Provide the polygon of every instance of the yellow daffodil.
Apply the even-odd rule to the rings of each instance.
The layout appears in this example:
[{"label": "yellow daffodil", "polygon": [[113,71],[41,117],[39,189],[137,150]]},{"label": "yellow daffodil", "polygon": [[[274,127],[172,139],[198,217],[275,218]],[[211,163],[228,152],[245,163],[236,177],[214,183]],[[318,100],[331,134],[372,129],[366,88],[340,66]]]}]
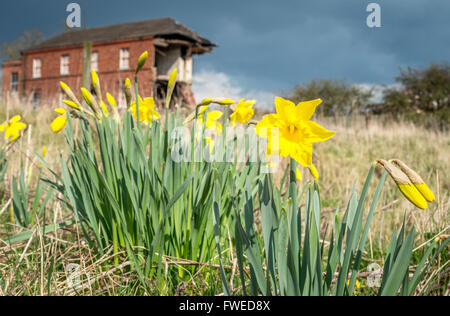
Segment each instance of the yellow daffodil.
[{"label": "yellow daffodil", "polygon": [[57,117],[51,124],[50,126],[52,130],[55,134],[58,133],[64,129],[66,125],[67,121],[67,117],[64,115]]},{"label": "yellow daffodil", "polygon": [[393,164],[380,158],[377,162],[384,167],[384,168],[392,178],[395,182],[402,193],[409,201],[419,208],[424,210],[428,208],[427,202],[423,195],[419,191],[411,182],[407,175]]},{"label": "yellow daffodil", "polygon": [[436,199],[433,193],[429,188],[422,178],[413,170],[410,168],[403,162],[397,159],[394,159],[389,162],[391,162],[398,166],[408,177],[412,183],[428,202],[432,202]]},{"label": "yellow daffodil", "polygon": [[241,99],[238,104],[235,111],[234,112],[230,117],[231,118],[233,127],[235,127],[237,123],[238,122],[242,124],[244,124],[250,120],[253,116],[255,112],[253,108],[252,108],[256,101],[252,100],[247,100]]},{"label": "yellow daffodil", "polygon": [[[216,132],[220,135],[222,132],[223,128],[221,124],[217,121],[224,115],[221,111],[212,111],[207,113],[207,117],[205,127],[206,129],[215,131]],[[200,110],[199,114],[197,118],[197,123],[199,127],[202,127],[204,123],[204,115],[206,111],[208,108],[207,106],[203,106]]]},{"label": "yellow daffodil", "polygon": [[44,159],[47,153],[47,147],[45,146],[43,146],[42,151],[42,156]]},{"label": "yellow daffodil", "polygon": [[21,122],[21,115],[17,115],[13,117],[8,121],[0,125],[0,132],[4,132],[5,133],[4,138],[6,141],[10,143],[15,141],[21,136],[20,132],[26,128],[27,126],[25,123]]},{"label": "yellow daffodil", "polygon": [[[140,121],[147,125],[151,126],[153,120],[156,120],[160,118],[160,114],[155,110],[155,103],[153,98],[148,98],[142,99],[139,95],[139,117]],[[136,102],[132,102],[130,110],[132,113],[133,117],[137,119],[137,113],[136,109],[137,107]]]},{"label": "yellow daffodil", "polygon": [[268,138],[268,155],[273,154],[270,145],[272,143],[270,129],[277,128],[279,132],[279,138],[278,142],[281,156],[285,158],[289,156],[303,166],[308,167],[312,165],[312,159],[313,143],[323,142],[331,138],[335,133],[324,128],[318,124],[310,120],[314,113],[317,106],[323,102],[319,99],[305,102],[301,102],[297,105],[290,101],[277,97],[275,100],[276,110],[277,114],[270,114],[264,117],[256,126],[256,131],[259,136],[264,138]]}]

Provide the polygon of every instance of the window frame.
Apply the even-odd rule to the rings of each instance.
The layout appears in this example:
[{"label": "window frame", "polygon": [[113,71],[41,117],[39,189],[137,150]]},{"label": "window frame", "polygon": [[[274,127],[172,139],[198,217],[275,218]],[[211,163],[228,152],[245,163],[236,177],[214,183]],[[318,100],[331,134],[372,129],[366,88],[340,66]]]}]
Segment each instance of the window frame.
[{"label": "window frame", "polygon": [[38,79],[42,78],[42,59],[40,58],[33,58],[32,71],[32,78],[34,79]]},{"label": "window frame", "polygon": [[69,54],[65,54],[60,57],[60,75],[63,76],[69,76],[70,74],[70,56]]},{"label": "window frame", "polygon": [[[12,72],[11,75],[11,79],[10,86],[11,92],[18,92],[19,88],[19,73],[17,72]],[[17,80],[14,80],[15,79]]]},{"label": "window frame", "polygon": [[[99,53],[98,51],[94,51],[91,53],[91,57],[90,64],[91,70],[93,70],[97,72],[99,72]],[[93,57],[96,56],[95,61],[94,61]],[[93,66],[96,65],[96,67]]]},{"label": "window frame", "polygon": [[130,70],[130,48],[120,48],[119,57],[119,70]]}]

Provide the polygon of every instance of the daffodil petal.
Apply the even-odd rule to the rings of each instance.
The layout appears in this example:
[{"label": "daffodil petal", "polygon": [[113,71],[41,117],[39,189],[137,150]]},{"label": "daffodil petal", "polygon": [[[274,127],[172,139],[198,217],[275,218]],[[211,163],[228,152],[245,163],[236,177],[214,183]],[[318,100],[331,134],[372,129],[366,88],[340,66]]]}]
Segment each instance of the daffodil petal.
[{"label": "daffodil petal", "polygon": [[20,121],[21,120],[21,116],[19,115],[15,115],[17,116],[12,117],[10,120],[11,123],[15,123]]},{"label": "daffodil petal", "polygon": [[322,142],[327,140],[334,136],[336,132],[327,130],[318,124],[312,121],[303,122],[309,127],[311,134],[308,138],[310,142],[316,143],[318,142]]},{"label": "daffodil petal", "polygon": [[305,121],[309,121],[312,117],[314,114],[317,107],[318,106],[322,103],[322,99],[315,99],[317,100],[313,100],[304,102],[300,102],[297,106],[297,114],[301,119]]},{"label": "daffodil petal", "polygon": [[281,118],[281,119],[285,121],[289,121],[296,117],[296,113],[297,115],[296,107],[294,103],[288,100],[284,99],[280,97],[276,97],[275,100],[275,104],[277,113]]},{"label": "daffodil petal", "polygon": [[270,133],[269,129],[277,126],[279,119],[279,118],[278,114],[270,114],[268,115],[267,115],[257,124],[255,128],[256,132],[260,137],[267,138]]},{"label": "daffodil petal", "polygon": [[223,112],[219,111],[213,111],[208,113],[208,121],[211,120],[215,121],[219,119],[223,116]]}]

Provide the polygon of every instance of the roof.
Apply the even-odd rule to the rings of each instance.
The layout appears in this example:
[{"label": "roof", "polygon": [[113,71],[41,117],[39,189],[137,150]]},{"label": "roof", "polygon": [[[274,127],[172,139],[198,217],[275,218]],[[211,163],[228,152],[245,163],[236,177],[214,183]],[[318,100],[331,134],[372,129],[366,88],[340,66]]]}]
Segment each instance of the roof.
[{"label": "roof", "polygon": [[196,45],[207,47],[213,47],[217,46],[215,43],[211,42],[172,18],[167,17],[157,19],[106,26],[73,30],[69,30],[59,35],[53,37],[31,48],[32,49],[40,49],[76,45],[80,45],[84,42],[101,42],[135,38],[138,37],[150,36],[166,38],[177,38],[184,39]]}]

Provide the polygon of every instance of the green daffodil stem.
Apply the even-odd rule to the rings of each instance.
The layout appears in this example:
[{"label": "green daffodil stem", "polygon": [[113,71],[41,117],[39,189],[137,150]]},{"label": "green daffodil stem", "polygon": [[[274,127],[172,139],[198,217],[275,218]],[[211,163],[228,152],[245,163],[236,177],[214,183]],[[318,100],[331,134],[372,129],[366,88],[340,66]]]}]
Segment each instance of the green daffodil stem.
[{"label": "green daffodil stem", "polygon": [[[190,183],[189,198],[188,213],[187,230],[188,234],[190,234],[191,228],[191,222],[190,220],[192,212],[193,197],[194,191],[193,193],[194,186],[193,182]],[[196,121],[194,119],[194,121],[191,138],[191,171],[191,175],[194,171],[194,162],[195,154],[194,156],[195,146],[196,125]],[[195,119],[196,119],[198,115],[198,107],[196,107],[195,112]]]},{"label": "green daffodil stem", "polygon": [[227,134],[228,110],[228,106],[225,106],[224,112],[223,123],[223,149],[224,159],[223,161],[227,162],[227,145],[226,147],[227,139]]},{"label": "green daffodil stem", "polygon": [[290,168],[290,175],[289,180],[290,178],[289,185],[289,196],[291,200],[291,211],[294,212],[296,211],[297,199],[297,177],[296,179],[297,162],[293,159],[291,157],[289,166]]}]

